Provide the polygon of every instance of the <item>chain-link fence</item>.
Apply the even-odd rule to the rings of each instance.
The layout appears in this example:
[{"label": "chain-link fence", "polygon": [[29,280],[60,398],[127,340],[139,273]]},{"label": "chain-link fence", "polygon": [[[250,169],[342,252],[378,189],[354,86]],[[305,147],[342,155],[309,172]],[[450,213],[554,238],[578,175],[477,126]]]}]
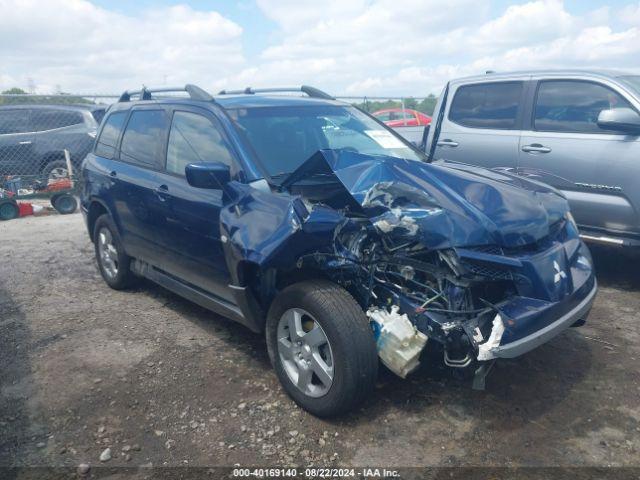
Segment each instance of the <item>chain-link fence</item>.
[{"label": "chain-link fence", "polygon": [[[59,212],[68,213],[75,210],[74,195],[82,161],[92,148],[101,121],[109,105],[117,101],[120,95],[112,94],[71,94],[41,95],[9,92],[0,96],[0,219],[13,218],[18,215],[19,201],[47,197]],[[338,99],[351,103],[375,115],[381,120],[386,122],[409,140],[418,144],[423,137],[425,125],[417,113],[432,114],[437,99],[433,96],[400,98],[394,97],[339,96]]]},{"label": "chain-link fence", "polygon": [[[59,213],[72,213],[77,207],[75,196],[80,163],[92,148],[100,122],[109,105],[94,96],[3,94],[0,98],[0,220],[7,220],[23,214],[22,209],[31,207],[31,200],[46,198]],[[106,101],[113,102],[115,97],[106,97]]]},{"label": "chain-link fence", "polygon": [[[64,154],[65,149],[69,151],[72,168],[77,168],[92,146],[101,120],[109,104],[117,101],[118,95],[78,94],[38,95],[28,94],[2,94],[0,98],[0,176],[37,175],[46,178],[60,178],[68,175]],[[432,113],[436,100],[435,96],[406,98],[394,97],[341,96],[336,98],[352,103],[369,112],[374,113],[381,110],[390,111],[380,119],[386,121],[402,120],[406,124],[409,116],[406,112],[412,110],[420,111],[428,115]]]},{"label": "chain-link fence", "polygon": [[68,176],[68,167],[63,150],[68,150],[71,162],[71,168],[77,168],[92,146],[100,123],[108,105],[102,103],[96,98],[66,95],[0,95],[0,176],[35,175],[47,178],[59,178]]}]

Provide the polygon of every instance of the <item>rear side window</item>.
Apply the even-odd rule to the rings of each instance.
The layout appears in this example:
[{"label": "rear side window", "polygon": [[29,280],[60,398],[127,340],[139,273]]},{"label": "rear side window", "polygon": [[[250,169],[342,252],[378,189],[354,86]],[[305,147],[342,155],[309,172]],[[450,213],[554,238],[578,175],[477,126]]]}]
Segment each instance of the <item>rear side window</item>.
[{"label": "rear side window", "polygon": [[487,83],[464,86],[457,89],[449,113],[449,120],[463,126],[474,128],[493,129],[516,129],[518,110],[521,99],[523,82],[502,82],[500,83]]},{"label": "rear side window", "polygon": [[0,111],[0,135],[6,134],[23,133],[28,132],[29,128],[28,124],[29,114],[28,110],[17,109],[15,110],[4,110]]},{"label": "rear side window", "polygon": [[564,80],[560,81],[544,81],[539,85],[534,114],[534,129],[540,131],[586,133],[608,133],[597,125],[598,114],[603,110],[617,108],[634,108],[623,97],[613,90],[603,85],[591,82],[581,81]]},{"label": "rear side window", "polygon": [[201,115],[187,112],[175,111],[173,118],[168,142],[166,171],[181,175],[185,175],[185,167],[190,163],[210,162],[215,161],[225,163],[231,167],[233,158],[229,147],[217,126],[213,124],[211,120]]},{"label": "rear side window", "polygon": [[125,130],[121,144],[120,154],[120,158],[125,161],[147,167],[156,168],[161,168],[163,161],[164,140],[167,128],[167,114],[162,110],[134,110],[131,114]]},{"label": "rear side window", "polygon": [[97,124],[100,124],[105,114],[105,109],[97,109],[97,110],[90,111],[92,115]]},{"label": "rear side window", "polygon": [[96,155],[111,159],[114,157],[118,139],[126,117],[127,112],[122,111],[120,112],[115,112],[109,115],[97,140],[95,151]]},{"label": "rear side window", "polygon": [[391,112],[386,112],[382,113],[374,114],[375,118],[376,118],[381,121],[389,121],[391,118]]},{"label": "rear side window", "polygon": [[67,127],[75,125],[82,124],[84,121],[82,114],[76,111],[68,111],[57,109],[34,109],[31,114],[31,127],[32,131],[38,132],[50,130]]},{"label": "rear side window", "polygon": [[387,112],[380,114],[374,116],[381,121],[388,121],[408,119],[414,119],[413,113],[405,110],[404,115],[402,110]]}]

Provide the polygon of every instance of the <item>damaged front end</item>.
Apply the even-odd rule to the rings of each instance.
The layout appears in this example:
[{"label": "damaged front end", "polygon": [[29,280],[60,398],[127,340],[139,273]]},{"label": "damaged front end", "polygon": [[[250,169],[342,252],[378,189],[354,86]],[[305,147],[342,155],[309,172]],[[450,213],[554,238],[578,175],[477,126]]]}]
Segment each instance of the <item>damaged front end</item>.
[{"label": "damaged front end", "polygon": [[235,286],[252,289],[253,304],[265,308],[283,281],[306,274],[323,276],[346,288],[367,312],[376,338],[380,357],[387,367],[403,378],[416,368],[423,349],[442,349],[445,364],[458,369],[478,365],[476,386],[481,386],[491,360],[501,357],[513,357],[529,351],[588,314],[596,289],[589,252],[580,240],[565,199],[549,187],[514,177],[458,164],[446,166],[345,151],[321,150],[279,185],[280,192],[265,191],[233,182],[233,202],[222,211],[221,221],[227,261]]}]

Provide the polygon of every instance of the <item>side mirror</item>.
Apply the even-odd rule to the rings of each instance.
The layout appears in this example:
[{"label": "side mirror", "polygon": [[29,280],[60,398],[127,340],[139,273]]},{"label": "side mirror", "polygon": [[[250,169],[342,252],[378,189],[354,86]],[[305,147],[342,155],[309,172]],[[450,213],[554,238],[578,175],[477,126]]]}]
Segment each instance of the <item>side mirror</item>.
[{"label": "side mirror", "polygon": [[602,110],[599,115],[597,122],[598,126],[604,129],[617,131],[636,135],[640,134],[640,114],[629,108],[616,108],[614,109]]},{"label": "side mirror", "polygon": [[189,164],[185,167],[185,171],[187,182],[192,186],[197,188],[212,189],[221,189],[231,180],[230,170],[229,166],[220,162],[208,162],[204,163],[193,163]]}]

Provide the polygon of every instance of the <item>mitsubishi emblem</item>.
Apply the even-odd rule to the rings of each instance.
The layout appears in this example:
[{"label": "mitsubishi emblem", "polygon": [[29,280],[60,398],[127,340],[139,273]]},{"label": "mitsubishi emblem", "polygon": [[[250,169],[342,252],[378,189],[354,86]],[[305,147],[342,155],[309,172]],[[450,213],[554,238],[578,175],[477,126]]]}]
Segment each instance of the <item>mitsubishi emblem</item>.
[{"label": "mitsubishi emblem", "polygon": [[562,270],[561,269],[557,261],[553,261],[553,265],[556,272],[554,276],[554,283],[559,283],[562,279],[566,279],[566,273]]}]

